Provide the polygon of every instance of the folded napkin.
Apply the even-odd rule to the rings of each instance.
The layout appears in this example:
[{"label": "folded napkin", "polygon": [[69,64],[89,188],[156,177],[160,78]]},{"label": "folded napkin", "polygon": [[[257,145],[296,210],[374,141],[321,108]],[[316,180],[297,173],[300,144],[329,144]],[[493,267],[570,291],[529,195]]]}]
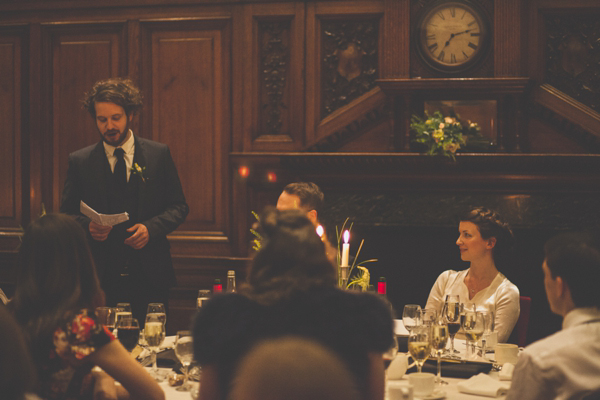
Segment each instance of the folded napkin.
[{"label": "folded napkin", "polygon": [[[491,371],[493,364],[489,362],[460,361],[454,360],[446,360],[442,359],[441,373],[443,377],[451,377],[467,379],[482,372],[486,374]],[[422,372],[430,372],[436,374],[437,372],[437,360],[428,360],[423,364]],[[416,367],[413,367],[406,372],[407,374],[418,371]]]},{"label": "folded napkin", "polygon": [[499,373],[499,379],[502,381],[509,381],[513,378],[512,377],[514,371],[515,365],[511,363],[504,363]]},{"label": "folded napkin", "polygon": [[465,381],[458,383],[457,387],[460,393],[464,393],[489,397],[497,397],[506,394],[510,386],[510,382],[501,382],[485,374],[481,373],[474,376]]}]

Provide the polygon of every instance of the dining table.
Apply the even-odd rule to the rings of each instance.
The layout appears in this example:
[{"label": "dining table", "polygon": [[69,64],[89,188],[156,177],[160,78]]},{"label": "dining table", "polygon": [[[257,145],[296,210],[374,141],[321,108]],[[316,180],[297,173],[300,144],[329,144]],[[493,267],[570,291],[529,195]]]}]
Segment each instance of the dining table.
[{"label": "dining table", "polygon": [[[495,397],[469,394],[461,392],[459,388],[459,384],[466,381],[467,377],[456,377],[444,376],[444,367],[442,367],[442,378],[447,384],[442,386],[436,385],[434,395],[422,398],[415,395],[413,400],[432,400],[436,399],[457,400],[485,400],[496,399],[503,400],[507,396],[503,395]],[[165,394],[166,400],[193,400],[198,390],[200,383],[191,381],[192,390],[188,391],[177,391],[178,386],[171,386],[166,378],[165,380],[159,383]],[[386,376],[386,400],[395,400],[388,397],[390,387],[401,385],[408,385],[408,375],[412,372],[410,370],[400,379],[388,380]],[[404,327],[401,320],[395,320],[395,333],[399,343],[408,337],[409,332]],[[459,362],[470,363],[465,359],[466,349],[466,340],[455,339],[455,348],[460,353],[456,354],[463,359]],[[497,381],[500,379],[500,374],[495,370],[490,370],[486,375]],[[173,373],[173,368],[159,368],[159,371],[165,376]],[[165,342],[165,347],[169,348],[174,339],[168,336]],[[491,359],[493,356],[493,352],[486,356]]]}]

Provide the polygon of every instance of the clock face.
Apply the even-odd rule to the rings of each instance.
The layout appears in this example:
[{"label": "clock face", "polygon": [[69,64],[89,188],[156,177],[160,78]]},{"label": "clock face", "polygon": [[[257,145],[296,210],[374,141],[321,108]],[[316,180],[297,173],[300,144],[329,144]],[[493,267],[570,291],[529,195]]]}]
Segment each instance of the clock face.
[{"label": "clock face", "polygon": [[487,28],[481,13],[470,6],[460,2],[445,2],[435,7],[425,14],[419,26],[420,28],[418,46],[420,54],[431,67],[445,71],[461,71],[473,65],[483,54],[487,44]]}]

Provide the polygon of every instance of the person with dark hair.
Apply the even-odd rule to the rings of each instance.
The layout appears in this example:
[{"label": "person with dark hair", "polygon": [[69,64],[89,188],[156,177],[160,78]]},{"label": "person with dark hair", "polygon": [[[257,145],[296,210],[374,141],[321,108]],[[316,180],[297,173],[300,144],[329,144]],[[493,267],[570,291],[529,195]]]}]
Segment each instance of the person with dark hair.
[{"label": "person with dark hair", "polygon": [[295,182],[285,186],[277,202],[277,210],[299,209],[305,212],[307,216],[315,226],[318,225],[319,218],[324,202],[324,195],[320,188],[313,182]]},{"label": "person with dark hair", "polygon": [[28,395],[34,391],[36,378],[35,369],[25,343],[23,339],[23,335],[19,327],[4,305],[0,304],[0,392],[2,400],[22,400],[35,398]]},{"label": "person with dark hair", "polygon": [[196,360],[202,365],[202,381],[200,387],[200,397],[204,400],[222,400],[228,397],[234,373],[244,355],[259,341],[293,335],[318,342],[338,356],[351,373],[362,399],[382,400],[384,392],[384,371],[382,354],[393,345],[393,322],[389,305],[379,296],[369,293],[338,290],[335,270],[326,256],[323,243],[305,213],[299,210],[279,211],[269,207],[260,217],[259,230],[263,238],[263,244],[251,262],[247,275],[247,282],[240,286],[239,292],[216,296],[200,309],[194,321],[194,352]]},{"label": "person with dark hair", "polygon": [[[168,303],[169,289],[176,284],[170,252],[170,246],[166,236],[184,221],[189,211],[176,168],[167,145],[148,140],[134,135],[130,127],[134,114],[142,108],[142,95],[129,79],[111,78],[96,83],[83,101],[84,107],[94,119],[101,138],[99,142],[70,154],[69,163],[60,210],[75,217],[89,235],[92,251],[109,306],[115,306],[117,302],[130,302],[135,317],[143,322],[148,302]],[[129,213],[129,220],[114,226],[103,226],[91,220],[80,212],[81,200],[101,214]]]},{"label": "person with dark hair", "polygon": [[461,303],[466,304],[474,304],[477,309],[493,311],[495,318],[495,330],[498,334],[498,341],[503,342],[507,341],[518,319],[520,312],[520,296],[518,288],[505,277],[499,270],[512,246],[513,238],[513,233],[507,222],[502,219],[497,212],[484,208],[474,208],[460,218],[459,229],[459,236],[456,243],[459,248],[462,260],[470,263],[469,268],[463,271],[447,270],[440,274],[432,288],[427,301],[426,308],[433,308],[441,312],[447,295],[458,295]]},{"label": "person with dark hair", "polygon": [[231,392],[230,400],[359,400],[360,398],[351,375],[340,359],[332,352],[317,342],[297,337],[285,337],[280,339],[266,340],[256,345],[241,362],[234,379]]},{"label": "person with dark hair", "polygon": [[597,233],[572,233],[559,234],[545,244],[545,258],[542,265],[546,295],[551,311],[563,317],[562,330],[529,345],[520,355],[513,374],[511,387],[506,400],[553,399],[600,399],[600,299],[598,285],[600,281],[600,238]]},{"label": "person with dark hair", "polygon": [[[96,321],[94,311],[97,306],[103,305],[104,296],[99,283],[85,233],[79,224],[69,216],[62,214],[46,214],[31,223],[25,231],[19,253],[19,267],[15,294],[9,305],[23,332],[37,370],[39,384],[36,391],[43,399],[76,399],[91,398],[93,391],[101,391],[111,398],[163,399],[164,395],[157,383],[130,355],[108,329]],[[113,384],[116,378],[122,386]],[[95,366],[99,366],[101,370],[91,370]]]}]

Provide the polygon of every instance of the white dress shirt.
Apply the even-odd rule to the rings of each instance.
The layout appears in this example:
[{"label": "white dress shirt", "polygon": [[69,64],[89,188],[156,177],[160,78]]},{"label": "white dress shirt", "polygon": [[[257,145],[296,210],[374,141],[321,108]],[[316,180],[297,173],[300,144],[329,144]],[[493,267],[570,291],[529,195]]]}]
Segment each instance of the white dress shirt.
[{"label": "white dress shirt", "polygon": [[526,348],[520,356],[513,375],[511,388],[507,396],[507,400],[552,399],[580,399],[591,393],[600,394],[600,310],[596,308],[575,308],[564,317],[562,330],[548,337],[533,343]]},{"label": "white dress shirt", "polygon": [[446,295],[459,295],[460,302],[464,304],[474,303],[477,309],[490,310],[494,312],[495,318],[495,326],[494,330],[498,333],[498,342],[506,342],[510,335],[518,319],[520,312],[520,301],[518,288],[513,284],[502,274],[498,273],[490,285],[486,288],[477,292],[473,298],[469,300],[469,290],[464,282],[469,269],[461,271],[448,270],[439,275],[431,290],[427,301],[426,308],[433,308],[441,312],[445,301]]},{"label": "white dress shirt", "polygon": [[[126,164],[126,169],[127,181],[129,181],[135,150],[135,143],[133,135],[133,131],[129,130],[129,138],[123,143],[119,147],[123,149],[125,153],[124,157]],[[118,158],[114,155],[114,152],[117,147],[110,145],[105,142],[103,142],[104,147],[106,155],[112,171],[113,173]]]}]

